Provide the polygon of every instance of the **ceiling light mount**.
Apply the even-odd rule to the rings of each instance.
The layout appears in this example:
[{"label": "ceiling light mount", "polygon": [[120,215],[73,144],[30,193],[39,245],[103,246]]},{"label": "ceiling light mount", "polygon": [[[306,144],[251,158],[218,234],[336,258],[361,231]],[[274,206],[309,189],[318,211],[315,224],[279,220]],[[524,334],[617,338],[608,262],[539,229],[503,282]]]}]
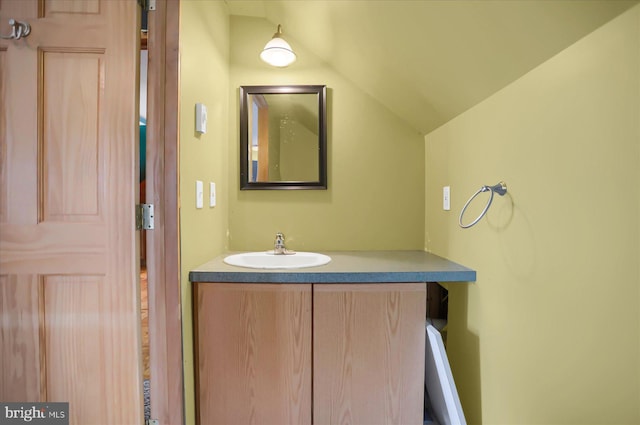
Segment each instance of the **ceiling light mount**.
[{"label": "ceiling light mount", "polygon": [[290,45],[286,42],[282,36],[282,26],[278,24],[277,30],[270,41],[265,46],[260,55],[262,60],[270,65],[277,67],[285,67],[296,61],[296,55],[293,51]]}]

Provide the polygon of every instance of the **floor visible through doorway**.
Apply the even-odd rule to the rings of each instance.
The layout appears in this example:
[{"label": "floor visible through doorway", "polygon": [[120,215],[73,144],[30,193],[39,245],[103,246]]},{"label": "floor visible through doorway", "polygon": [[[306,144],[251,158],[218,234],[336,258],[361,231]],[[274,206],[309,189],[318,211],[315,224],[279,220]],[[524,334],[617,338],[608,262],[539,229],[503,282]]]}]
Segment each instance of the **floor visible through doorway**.
[{"label": "floor visible through doorway", "polygon": [[149,312],[148,299],[148,285],[147,272],[146,268],[142,268],[140,274],[141,296],[141,316],[142,338],[143,369],[143,379],[147,380],[150,379],[150,368],[149,359],[150,355],[149,350],[149,329],[148,316]]},{"label": "floor visible through doorway", "polygon": [[143,367],[143,390],[144,404],[145,424],[150,418],[150,365],[149,360],[150,356],[149,343],[149,333],[148,314],[149,310],[148,303],[148,277],[146,268],[142,268],[140,276],[141,296],[141,317],[142,339]]}]

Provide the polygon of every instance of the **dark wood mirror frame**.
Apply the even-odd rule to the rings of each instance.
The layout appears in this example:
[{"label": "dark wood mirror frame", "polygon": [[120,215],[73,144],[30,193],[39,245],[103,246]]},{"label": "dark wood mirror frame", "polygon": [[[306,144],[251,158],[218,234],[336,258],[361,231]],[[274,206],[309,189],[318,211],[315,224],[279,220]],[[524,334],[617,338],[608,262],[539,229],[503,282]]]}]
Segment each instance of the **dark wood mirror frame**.
[{"label": "dark wood mirror frame", "polygon": [[[315,189],[327,189],[327,153],[326,86],[322,85],[284,85],[280,86],[240,86],[240,190],[266,190]],[[268,94],[317,94],[318,140],[318,180],[312,181],[250,181],[249,149],[250,145],[249,136],[249,112],[251,95],[265,95]]]}]

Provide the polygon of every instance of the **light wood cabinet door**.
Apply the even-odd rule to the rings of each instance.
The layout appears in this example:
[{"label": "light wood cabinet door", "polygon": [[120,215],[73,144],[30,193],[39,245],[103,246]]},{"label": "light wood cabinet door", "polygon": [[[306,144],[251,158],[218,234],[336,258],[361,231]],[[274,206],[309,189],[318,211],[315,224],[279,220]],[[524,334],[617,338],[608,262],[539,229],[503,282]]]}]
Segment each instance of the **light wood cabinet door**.
[{"label": "light wood cabinet door", "polygon": [[202,283],[196,285],[196,328],[198,421],[204,425],[222,424],[229,425],[269,424],[280,425],[289,424],[302,425],[311,423],[311,284],[248,284]]},{"label": "light wood cabinet door", "polygon": [[314,305],[313,318],[314,324],[313,409],[314,425],[336,424],[400,424],[407,425],[423,423],[426,284],[413,284],[314,284]]}]

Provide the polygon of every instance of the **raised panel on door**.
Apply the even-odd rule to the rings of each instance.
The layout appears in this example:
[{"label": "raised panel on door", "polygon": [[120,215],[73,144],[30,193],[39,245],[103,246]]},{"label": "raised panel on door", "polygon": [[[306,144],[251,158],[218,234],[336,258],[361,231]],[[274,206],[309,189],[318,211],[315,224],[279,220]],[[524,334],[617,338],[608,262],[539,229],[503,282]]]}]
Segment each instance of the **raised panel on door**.
[{"label": "raised panel on door", "polygon": [[98,14],[100,11],[100,0],[44,0],[43,17],[51,16],[55,16],[55,14],[81,14],[85,15],[90,14]]},{"label": "raised panel on door", "polygon": [[227,425],[272,424],[289,424],[302,425],[311,423],[311,284],[239,284],[205,283],[197,285],[196,293],[197,391],[199,423],[203,425],[223,424]]},{"label": "raised panel on door", "polygon": [[44,325],[46,386],[47,400],[54,401],[66,401],[70,403],[70,422],[75,423],[99,423],[109,416],[108,410],[112,408],[104,403],[94,403],[104,395],[117,390],[109,375],[118,368],[118,361],[111,358],[110,351],[113,339],[117,334],[119,326],[117,312],[113,312],[102,289],[104,285],[104,276],[53,276],[43,276]]},{"label": "raised panel on door", "polygon": [[[13,17],[31,23],[31,34],[21,41],[0,40],[0,92],[2,128],[0,187],[4,207],[0,221],[0,291],[2,295],[2,382],[0,386],[24,397],[21,401],[69,401],[71,424],[141,424],[143,420],[139,297],[134,210],[136,185],[137,114],[136,99],[138,5],[133,1],[37,0],[0,1],[0,23]],[[27,342],[36,357],[26,356]]]},{"label": "raised panel on door", "polygon": [[422,424],[423,418],[425,329],[426,305],[426,284],[314,284],[314,372],[313,388],[314,423],[319,424]]},{"label": "raised panel on door", "polygon": [[40,172],[41,222],[89,222],[103,220],[102,213],[104,189],[104,166],[100,160],[104,157],[104,132],[100,129],[101,122],[100,118],[104,113],[104,88],[101,84],[105,77],[104,49],[64,49],[47,47],[39,50],[39,65],[42,77],[40,91],[39,117],[41,128],[39,146],[42,165]]}]

